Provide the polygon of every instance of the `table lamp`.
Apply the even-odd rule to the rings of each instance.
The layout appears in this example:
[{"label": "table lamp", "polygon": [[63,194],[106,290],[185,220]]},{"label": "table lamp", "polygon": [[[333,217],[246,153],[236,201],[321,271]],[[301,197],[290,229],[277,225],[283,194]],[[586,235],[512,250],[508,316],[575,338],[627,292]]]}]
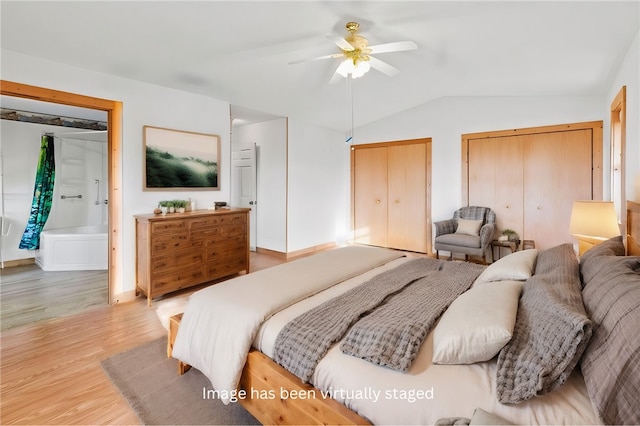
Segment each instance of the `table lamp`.
[{"label": "table lamp", "polygon": [[573,206],[570,223],[570,232],[578,241],[580,255],[593,246],[610,238],[621,235],[616,213],[613,202],[601,201],[574,201]]}]

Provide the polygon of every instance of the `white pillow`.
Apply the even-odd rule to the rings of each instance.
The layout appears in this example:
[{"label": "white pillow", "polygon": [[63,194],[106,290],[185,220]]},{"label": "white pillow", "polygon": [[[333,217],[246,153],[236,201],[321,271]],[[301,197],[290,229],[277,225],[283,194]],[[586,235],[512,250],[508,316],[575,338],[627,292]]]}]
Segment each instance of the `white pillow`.
[{"label": "white pillow", "polygon": [[532,275],[539,250],[537,249],[526,249],[528,250],[517,251],[501,258],[487,267],[475,280],[474,286],[483,283],[504,280],[526,280]]},{"label": "white pillow", "polygon": [[459,218],[457,228],[455,233],[460,234],[473,235],[478,236],[482,224],[482,220],[470,220]]},{"label": "white pillow", "polygon": [[520,295],[524,282],[520,281],[507,280],[487,283],[477,287],[472,288],[458,297],[444,313],[434,331],[433,344],[433,364],[470,364],[489,360],[493,358],[511,338],[515,323]]}]

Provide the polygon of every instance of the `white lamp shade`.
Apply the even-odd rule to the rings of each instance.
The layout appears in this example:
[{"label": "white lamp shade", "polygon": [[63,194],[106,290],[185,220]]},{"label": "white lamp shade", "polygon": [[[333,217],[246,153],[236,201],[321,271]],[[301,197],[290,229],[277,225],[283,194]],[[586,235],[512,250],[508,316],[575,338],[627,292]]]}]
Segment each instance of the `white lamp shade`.
[{"label": "white lamp shade", "polygon": [[592,238],[605,240],[617,236],[621,234],[617,219],[617,217],[613,202],[599,201],[574,201],[573,206],[570,223],[570,233],[574,235],[586,236]]}]

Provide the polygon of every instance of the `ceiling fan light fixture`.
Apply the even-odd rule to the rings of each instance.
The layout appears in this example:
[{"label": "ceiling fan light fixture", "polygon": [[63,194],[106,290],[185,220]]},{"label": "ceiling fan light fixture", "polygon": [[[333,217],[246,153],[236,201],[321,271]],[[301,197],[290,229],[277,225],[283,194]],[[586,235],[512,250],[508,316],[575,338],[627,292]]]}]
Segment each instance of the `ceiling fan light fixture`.
[{"label": "ceiling fan light fixture", "polygon": [[336,70],[336,72],[346,78],[351,74],[352,78],[357,78],[361,77],[368,72],[371,68],[368,55],[364,55],[359,49],[353,52],[345,52],[345,59]]},{"label": "ceiling fan light fixture", "polygon": [[352,72],[351,71],[352,78],[357,78],[361,77],[369,71],[371,67],[369,61],[359,61],[355,66]]}]

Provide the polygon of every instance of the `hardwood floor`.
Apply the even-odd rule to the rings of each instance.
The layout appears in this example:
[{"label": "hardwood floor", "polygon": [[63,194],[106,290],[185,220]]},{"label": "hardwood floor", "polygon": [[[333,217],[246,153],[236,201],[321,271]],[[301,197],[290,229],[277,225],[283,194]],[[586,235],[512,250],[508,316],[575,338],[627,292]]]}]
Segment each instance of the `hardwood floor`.
[{"label": "hardwood floor", "polygon": [[[86,309],[79,313],[68,316],[15,327],[0,333],[1,369],[0,402],[0,424],[139,424],[137,417],[104,373],[100,364],[101,360],[143,344],[166,334],[155,312],[154,306],[148,309],[145,298],[139,297],[135,302],[112,306],[106,305]],[[282,260],[263,254],[251,253],[251,272],[282,263]]]},{"label": "hardwood floor", "polygon": [[44,320],[62,317],[74,314],[92,307],[108,304],[108,271],[80,271],[50,272],[42,271],[36,264],[32,264],[1,269],[0,274],[0,325],[2,331],[19,326]]}]

